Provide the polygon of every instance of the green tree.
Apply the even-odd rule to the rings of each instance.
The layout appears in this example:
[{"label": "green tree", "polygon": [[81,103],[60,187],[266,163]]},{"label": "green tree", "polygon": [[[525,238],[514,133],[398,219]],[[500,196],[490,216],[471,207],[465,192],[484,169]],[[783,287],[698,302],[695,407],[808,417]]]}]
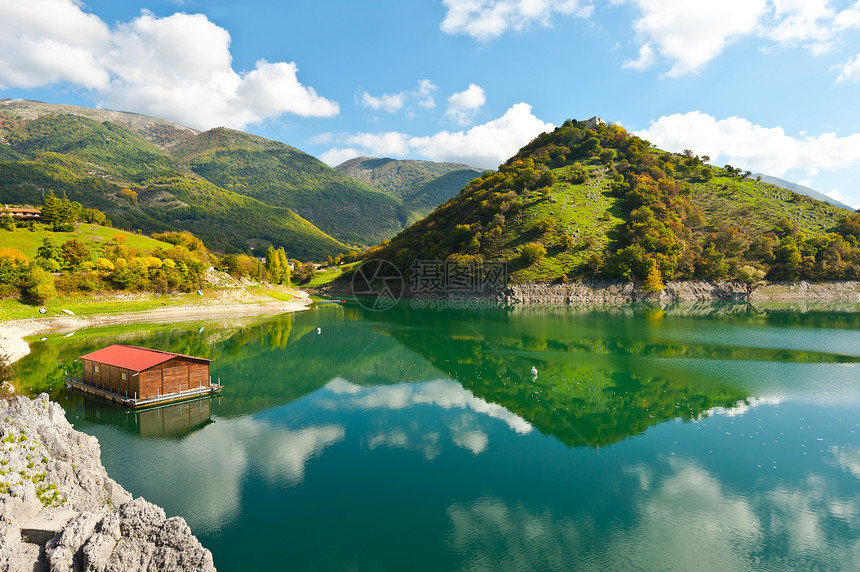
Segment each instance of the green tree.
[{"label": "green tree", "polygon": [[56,291],[53,277],[49,272],[37,265],[32,265],[21,281],[21,294],[25,297],[37,302],[43,302],[56,295]]},{"label": "green tree", "polygon": [[78,269],[85,261],[89,260],[91,254],[87,245],[78,239],[72,238],[61,245],[61,251],[63,259],[68,267],[72,269]]},{"label": "green tree", "polygon": [[520,256],[523,262],[529,265],[543,258],[547,252],[543,244],[536,242],[530,242],[522,246],[520,250]]},{"label": "green tree", "polygon": [[283,247],[279,247],[276,254],[282,271],[281,280],[280,284],[290,285],[291,275],[290,266]]},{"label": "green tree", "polygon": [[50,271],[59,271],[62,265],[64,259],[62,249],[54,241],[52,236],[48,235],[43,239],[43,243],[37,250],[35,262],[44,268]]},{"label": "green tree", "polygon": [[24,253],[12,247],[0,247],[0,284],[16,285],[29,266],[28,259]]}]

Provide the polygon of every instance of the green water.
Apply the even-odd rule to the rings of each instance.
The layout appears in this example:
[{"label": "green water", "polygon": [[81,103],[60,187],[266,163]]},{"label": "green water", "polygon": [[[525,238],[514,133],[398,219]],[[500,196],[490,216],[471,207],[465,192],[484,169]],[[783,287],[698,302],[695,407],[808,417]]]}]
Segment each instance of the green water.
[{"label": "green water", "polygon": [[271,319],[189,327],[157,326],[142,332],[82,332],[37,343],[19,367],[26,380],[49,379],[56,384],[77,356],[117,341],[213,358],[212,375],[226,385],[221,398],[134,413],[56,389],[53,393],[76,428],[99,437],[108,473],[129,490],[185,518],[198,538],[212,551],[218,570],[625,570],[839,570],[860,568],[860,307],[764,308],[738,304],[690,304],[664,307],[494,308],[479,310],[416,310],[403,305],[385,312],[368,312],[357,306],[331,307]]}]

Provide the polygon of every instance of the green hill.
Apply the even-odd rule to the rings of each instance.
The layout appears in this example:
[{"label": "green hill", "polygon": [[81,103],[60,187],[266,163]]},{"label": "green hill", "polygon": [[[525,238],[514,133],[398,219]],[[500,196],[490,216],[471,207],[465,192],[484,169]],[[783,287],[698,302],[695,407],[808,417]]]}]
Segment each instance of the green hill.
[{"label": "green hill", "polygon": [[188,230],[201,238],[211,250],[226,252],[249,252],[254,245],[282,245],[292,257],[321,259],[333,254],[346,251],[347,247],[287,208],[269,204],[222,188],[188,170],[169,152],[179,144],[200,137],[195,131],[167,122],[138,115],[19,101],[0,102],[0,148],[5,150],[0,156],[0,203],[39,205],[50,190],[86,206],[104,211],[116,227],[148,233],[171,230]]},{"label": "green hill", "polygon": [[484,171],[467,165],[456,163],[413,160],[396,160],[388,158],[378,158],[360,157],[344,162],[334,168],[339,171],[371,186],[403,202],[405,206],[413,211],[416,220],[427,215],[438,206],[457,194],[469,181],[481,175]]},{"label": "green hill", "polygon": [[504,261],[507,265],[510,282],[561,281],[577,278],[601,277],[645,282],[646,288],[659,289],[665,280],[738,278],[753,283],[763,274],[772,279],[854,279],[860,277],[860,215],[754,179],[736,169],[712,167],[690,151],[680,154],[665,152],[613,125],[568,121],[553,132],[539,136],[495,172],[484,174],[424,219],[367,254],[367,258],[384,258],[407,270],[414,260]]},{"label": "green hill", "polygon": [[292,209],[325,232],[346,243],[364,246],[372,245],[392,236],[406,226],[411,214],[402,202],[333,169],[311,156],[287,145],[245,133],[217,127],[170,149],[170,154],[191,171],[222,188],[257,199],[269,205]]},{"label": "green hill", "polygon": [[105,227],[93,224],[79,223],[73,232],[54,232],[43,228],[32,232],[0,230],[0,244],[12,247],[23,252],[31,261],[36,255],[37,251],[43,244],[44,239],[50,236],[57,245],[61,244],[72,238],[76,238],[86,244],[91,251],[99,252],[103,243],[108,242],[118,235],[122,237],[122,243],[126,246],[148,252],[158,248],[169,250],[173,245],[162,241],[113,228]]}]

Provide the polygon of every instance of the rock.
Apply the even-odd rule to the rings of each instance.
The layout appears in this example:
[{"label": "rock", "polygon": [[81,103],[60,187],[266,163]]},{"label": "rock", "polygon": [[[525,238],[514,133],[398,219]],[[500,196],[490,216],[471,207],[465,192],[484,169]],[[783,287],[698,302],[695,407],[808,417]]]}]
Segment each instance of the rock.
[{"label": "rock", "polygon": [[141,498],[134,499],[122,486],[110,479],[100,461],[100,448],[97,439],[76,431],[66,419],[61,407],[43,394],[32,400],[19,396],[0,401],[0,458],[3,462],[0,483],[4,492],[0,493],[0,570],[103,571],[160,570],[215,571],[212,556],[193,535],[185,520],[180,517],[167,518],[163,510]]},{"label": "rock", "polygon": [[33,518],[24,523],[21,527],[21,533],[23,537],[28,539],[29,542],[43,546],[50,540],[64,529],[69,521],[77,515],[75,511],[68,509],[61,508],[59,509],[49,509],[43,510]]}]

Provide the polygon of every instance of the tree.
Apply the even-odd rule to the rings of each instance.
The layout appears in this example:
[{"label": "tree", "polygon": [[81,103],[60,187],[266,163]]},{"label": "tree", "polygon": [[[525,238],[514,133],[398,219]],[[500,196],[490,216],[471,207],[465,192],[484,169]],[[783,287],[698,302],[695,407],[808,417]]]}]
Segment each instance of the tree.
[{"label": "tree", "polygon": [[64,243],[61,247],[62,256],[68,267],[72,269],[77,269],[86,261],[90,258],[90,251],[85,243],[75,238],[72,238]]},{"label": "tree", "polygon": [[56,244],[51,235],[44,237],[42,245],[37,250],[35,262],[44,268],[50,271],[58,271],[61,267],[64,259],[61,247]]},{"label": "tree", "polygon": [[9,212],[4,209],[0,209],[0,230],[14,231],[16,227],[14,219]]},{"label": "tree", "polygon": [[53,276],[47,271],[39,266],[31,266],[21,282],[21,294],[25,297],[37,302],[42,302],[56,295],[56,291]]},{"label": "tree", "polygon": [[655,259],[648,259],[648,268],[643,286],[644,290],[653,292],[662,291],[665,287],[663,283],[661,274]]},{"label": "tree", "polygon": [[745,265],[738,269],[738,278],[746,284],[748,294],[753,292],[753,291],[764,278],[766,274],[764,271],[749,265]]},{"label": "tree", "polygon": [[289,263],[285,254],[284,248],[280,247],[277,251],[276,254],[280,264],[282,272],[280,284],[290,285],[291,273]]},{"label": "tree", "polygon": [[520,250],[520,258],[528,265],[532,264],[545,256],[547,252],[543,244],[536,242],[530,242],[522,246]]},{"label": "tree", "polygon": [[6,284],[13,285],[17,284],[23,274],[27,270],[29,263],[27,258],[24,253],[12,247],[0,247],[0,284]]}]

